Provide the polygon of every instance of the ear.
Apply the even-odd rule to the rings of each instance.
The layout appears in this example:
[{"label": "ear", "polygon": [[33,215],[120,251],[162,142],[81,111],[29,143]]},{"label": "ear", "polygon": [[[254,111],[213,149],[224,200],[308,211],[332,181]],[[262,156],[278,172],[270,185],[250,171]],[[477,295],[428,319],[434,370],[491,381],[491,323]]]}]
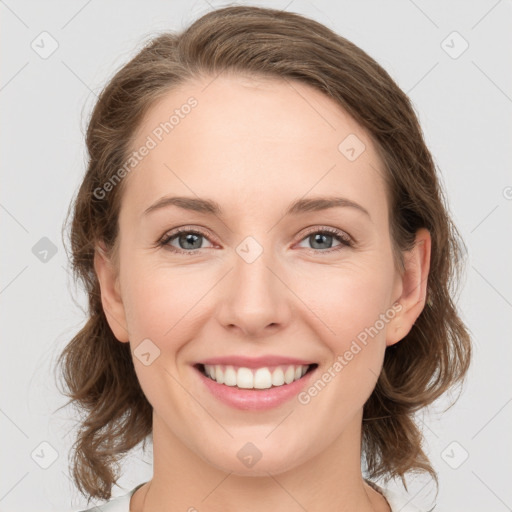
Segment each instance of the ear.
[{"label": "ear", "polygon": [[431,244],[431,239],[429,231],[424,228],[417,230],[415,244],[411,250],[404,253],[404,264],[405,268],[399,279],[399,284],[400,296],[394,301],[399,303],[401,308],[397,313],[388,326],[386,338],[386,345],[389,346],[395,344],[406,336],[423,310],[426,302],[427,286],[427,282],[430,266]]},{"label": "ear", "polygon": [[100,286],[102,306],[109,325],[116,339],[121,342],[128,342],[129,340],[125,311],[120,292],[119,282],[116,270],[110,260],[105,249],[104,245],[101,241],[95,248],[94,262],[94,266]]}]

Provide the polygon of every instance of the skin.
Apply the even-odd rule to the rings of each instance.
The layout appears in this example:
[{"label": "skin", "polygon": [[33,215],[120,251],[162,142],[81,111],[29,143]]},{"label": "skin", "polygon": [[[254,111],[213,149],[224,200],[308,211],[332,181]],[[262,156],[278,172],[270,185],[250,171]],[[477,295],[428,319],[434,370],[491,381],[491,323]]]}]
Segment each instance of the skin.
[{"label": "skin", "polygon": [[[132,496],[130,511],[184,511],[193,506],[202,512],[223,510],[340,511],[390,510],[386,500],[363,481],[360,463],[362,408],[374,388],[386,347],[403,340],[424,307],[430,256],[430,233],[418,230],[416,246],[405,255],[405,271],[401,271],[394,263],[388,221],[388,206],[382,166],[369,135],[331,99],[307,85],[296,82],[223,75],[189,82],[170,92],[150,109],[138,130],[134,148],[140,147],[155,128],[193,95],[199,103],[127,176],[120,214],[119,266],[115,266],[98,243],[94,266],[100,281],[102,302],[109,324],[119,342],[130,343],[132,351],[147,337],[160,349],[160,356],[147,366],[134,356],[134,366],[143,391],[153,407],[154,477]],[[319,375],[349,348],[356,336],[399,302],[402,308],[307,406],[294,399],[274,409],[256,412],[237,410],[218,402],[201,383],[191,365],[210,356],[283,354],[317,362]],[[214,199],[223,208],[223,216],[187,211],[174,206],[143,215],[144,210],[166,194]],[[290,202],[305,196],[342,196],[365,207],[369,216],[349,206],[282,217]],[[156,244],[165,234],[182,225],[204,231],[201,247],[195,255],[174,253]],[[305,229],[311,227],[339,229],[357,242],[350,248],[334,237],[318,245]],[[348,134],[355,134],[367,147],[355,161],[349,161],[337,148]],[[248,264],[235,249],[249,235],[264,249],[260,257]],[[252,442],[263,455],[255,465],[247,469],[236,455],[247,442]],[[190,244],[176,236],[168,245],[190,252]]]}]

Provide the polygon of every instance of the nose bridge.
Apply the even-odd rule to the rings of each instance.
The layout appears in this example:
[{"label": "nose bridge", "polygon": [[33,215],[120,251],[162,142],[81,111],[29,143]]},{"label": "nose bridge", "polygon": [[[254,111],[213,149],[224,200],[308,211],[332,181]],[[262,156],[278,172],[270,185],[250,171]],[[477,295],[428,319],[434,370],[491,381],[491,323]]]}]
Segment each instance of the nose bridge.
[{"label": "nose bridge", "polygon": [[[246,335],[256,336],[270,325],[274,328],[285,325],[289,318],[289,306],[286,302],[290,299],[286,291],[286,287],[276,275],[275,268],[279,267],[271,247],[264,247],[254,236],[248,236],[239,243],[235,250],[233,261],[234,266],[224,290],[220,317],[220,321],[226,326],[235,325],[244,331]],[[266,242],[272,237],[265,237]]]},{"label": "nose bridge", "polygon": [[274,277],[269,268],[272,264],[272,249],[268,246],[265,251],[262,245],[259,244],[254,237],[247,237],[244,241],[240,243],[236,249],[237,256],[235,258],[234,278],[239,289],[242,293],[253,297],[259,301],[261,293],[270,297],[274,295],[272,290],[274,287],[272,282]]}]

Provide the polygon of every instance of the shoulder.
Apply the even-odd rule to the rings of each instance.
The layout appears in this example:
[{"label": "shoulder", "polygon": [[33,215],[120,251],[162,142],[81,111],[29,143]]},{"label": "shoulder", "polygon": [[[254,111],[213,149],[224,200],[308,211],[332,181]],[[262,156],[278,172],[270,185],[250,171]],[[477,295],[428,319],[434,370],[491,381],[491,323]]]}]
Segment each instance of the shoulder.
[{"label": "shoulder", "polygon": [[145,482],[140,484],[135,487],[130,491],[124,495],[113,498],[102,505],[98,505],[78,512],[129,512],[129,509],[131,497],[138,488],[142,486]]},{"label": "shoulder", "polygon": [[368,480],[364,480],[371,486],[385,497],[390,507],[392,512],[424,512],[411,503],[411,499],[408,495],[396,492],[382,487],[375,483]]}]

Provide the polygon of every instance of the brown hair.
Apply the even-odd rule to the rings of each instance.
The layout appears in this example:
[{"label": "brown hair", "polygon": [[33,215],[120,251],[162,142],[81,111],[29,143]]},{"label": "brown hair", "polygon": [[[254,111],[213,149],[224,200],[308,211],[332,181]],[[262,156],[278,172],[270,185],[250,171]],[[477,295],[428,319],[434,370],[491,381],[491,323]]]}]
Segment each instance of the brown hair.
[{"label": "brown hair", "polygon": [[431,156],[409,98],[379,64],[358,47],[321,24],[294,13],[251,6],[231,6],[209,12],[179,34],[165,33],[154,38],[131,60],[120,69],[103,90],[93,110],[87,130],[88,168],[74,201],[70,238],[74,276],[83,281],[88,295],[89,311],[87,322],[66,347],[59,358],[67,395],[83,415],[73,450],[73,478],[83,495],[110,500],[112,485],[117,482],[120,458],[152,433],[152,409],[135,375],[129,344],[117,341],[109,327],[102,307],[99,284],[93,266],[95,246],[102,240],[114,259],[118,230],[118,216],[124,180],[100,200],[93,192],[108,182],[126,161],[135,132],[148,109],[173,88],[193,78],[215,76],[224,71],[256,76],[296,80],[314,87],[335,100],[347,112],[370,134],[384,163],[390,207],[390,230],[398,263],[403,266],[402,253],[413,246],[416,231],[424,226],[432,236],[430,273],[428,277],[426,306],[403,341],[387,348],[383,368],[375,388],[364,407],[362,431],[362,453],[369,478],[400,477],[405,486],[406,471],[428,472],[437,481],[437,476],[423,450],[421,433],[414,420],[414,412],[430,404],[453,385],[462,383],[470,362],[470,336],[452,301],[461,275],[464,244],[451,220]]}]

